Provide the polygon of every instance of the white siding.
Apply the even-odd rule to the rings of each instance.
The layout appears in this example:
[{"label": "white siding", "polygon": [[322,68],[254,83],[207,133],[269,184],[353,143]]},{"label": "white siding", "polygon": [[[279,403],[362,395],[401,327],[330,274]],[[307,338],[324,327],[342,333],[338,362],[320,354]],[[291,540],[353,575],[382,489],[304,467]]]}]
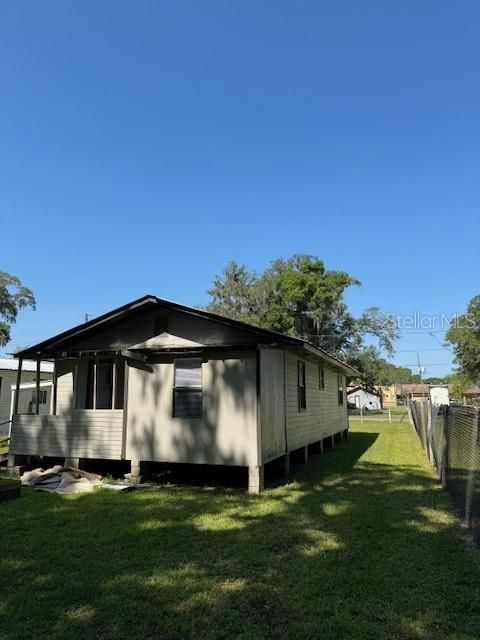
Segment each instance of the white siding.
[{"label": "white siding", "polygon": [[56,369],[57,389],[56,393],[57,397],[56,411],[57,415],[70,414],[74,408],[74,374],[76,361],[72,359],[66,359],[64,360],[58,360]]},{"label": "white siding", "polygon": [[299,411],[298,402],[297,379],[297,361],[303,359],[296,354],[287,350],[286,355],[286,396],[287,440],[288,450],[291,451],[319,440],[348,428],[348,424],[345,391],[345,381],[343,376],[344,386],[344,402],[342,406],[338,402],[338,396],[337,373],[324,365],[325,377],[325,386],[324,390],[319,390],[318,365],[322,362],[302,360],[306,363],[306,409]]},{"label": "white siding", "polygon": [[261,404],[261,428],[262,460],[264,464],[286,453],[285,426],[285,381],[284,370],[285,351],[278,349],[260,349],[260,363],[261,371],[260,382]]},{"label": "white siding", "polygon": [[71,415],[53,416],[35,416],[19,415],[13,417],[12,439],[10,451],[15,454],[35,455],[57,457],[101,458],[112,459],[121,459],[121,453],[123,422],[123,410],[97,410],[95,411],[75,411]]},{"label": "white siding", "polygon": [[127,443],[127,458],[154,461],[247,466],[258,463],[256,412],[256,353],[243,353],[205,356],[202,368],[203,406],[201,418],[172,417],[174,372],[173,358],[138,368],[130,366],[128,374]]}]

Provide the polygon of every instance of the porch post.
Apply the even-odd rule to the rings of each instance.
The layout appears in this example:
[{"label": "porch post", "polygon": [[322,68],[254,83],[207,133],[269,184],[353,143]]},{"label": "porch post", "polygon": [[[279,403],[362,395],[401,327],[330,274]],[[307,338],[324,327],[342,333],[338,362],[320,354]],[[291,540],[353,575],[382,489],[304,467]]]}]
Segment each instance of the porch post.
[{"label": "porch post", "polygon": [[40,356],[37,356],[36,363],[36,393],[35,414],[39,416],[40,392],[40,375],[41,363]]},{"label": "porch post", "polygon": [[18,365],[16,383],[15,395],[14,406],[14,412],[13,410],[14,415],[18,415],[19,399],[19,395],[21,380],[21,376],[23,364],[23,357],[20,356],[18,359]]},{"label": "porch post", "polygon": [[54,359],[54,364],[53,377],[51,395],[52,393],[51,402],[51,414],[56,416],[57,396],[57,358]]}]

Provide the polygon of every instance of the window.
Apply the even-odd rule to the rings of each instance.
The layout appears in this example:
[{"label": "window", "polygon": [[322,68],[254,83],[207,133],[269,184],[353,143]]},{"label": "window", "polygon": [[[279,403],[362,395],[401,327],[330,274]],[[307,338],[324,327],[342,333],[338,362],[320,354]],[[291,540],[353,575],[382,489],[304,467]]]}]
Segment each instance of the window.
[{"label": "window", "polygon": [[173,417],[192,418],[198,418],[202,416],[202,362],[200,358],[175,359],[174,366],[173,412]]},{"label": "window", "polygon": [[340,375],[337,376],[338,384],[338,404],[343,406],[344,402],[343,383],[343,377]]},{"label": "window", "polygon": [[297,361],[297,373],[298,395],[298,405],[299,411],[306,409],[306,382],[305,363],[301,361]]},{"label": "window", "polygon": [[319,389],[322,390],[325,388],[325,374],[323,365],[319,365],[318,369],[319,383]]},{"label": "window", "polygon": [[124,382],[124,363],[122,359],[116,360],[109,358],[96,358],[88,361],[87,365],[84,406],[77,404],[77,408],[94,409],[123,409]]},{"label": "window", "polygon": [[[47,391],[45,390],[40,390],[39,393],[39,404],[46,404],[47,402]],[[32,396],[32,405],[36,407],[36,391],[33,391]]]},{"label": "window", "polygon": [[113,360],[100,360],[97,362],[96,381],[96,402],[95,409],[112,409],[113,377]]}]

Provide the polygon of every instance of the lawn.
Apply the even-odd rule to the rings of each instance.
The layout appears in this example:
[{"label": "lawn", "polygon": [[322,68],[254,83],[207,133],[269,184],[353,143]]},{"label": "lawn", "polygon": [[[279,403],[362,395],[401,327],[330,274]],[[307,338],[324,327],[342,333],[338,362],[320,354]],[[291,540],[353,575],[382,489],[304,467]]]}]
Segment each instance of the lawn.
[{"label": "lawn", "polygon": [[480,553],[470,547],[453,515],[448,498],[432,476],[409,424],[355,424],[347,442],[295,470],[289,483],[256,496],[235,492],[164,488],[120,495],[101,491],[81,497],[61,497],[24,490],[22,499],[0,503],[1,594],[0,599],[0,639],[5,640],[71,637],[113,639],[261,638],[386,639],[466,640],[480,637]]},{"label": "lawn", "polygon": [[8,437],[6,436],[2,433],[0,433],[0,455],[8,453]]}]

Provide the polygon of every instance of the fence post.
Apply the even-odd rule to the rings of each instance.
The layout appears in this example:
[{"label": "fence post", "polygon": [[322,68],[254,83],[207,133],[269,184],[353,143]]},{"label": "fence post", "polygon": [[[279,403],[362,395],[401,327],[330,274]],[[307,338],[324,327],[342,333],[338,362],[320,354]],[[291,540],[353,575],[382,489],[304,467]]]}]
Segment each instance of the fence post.
[{"label": "fence post", "polygon": [[360,416],[361,422],[363,425],[363,410],[361,406],[360,408]]},{"label": "fence post", "polygon": [[448,436],[449,420],[450,408],[447,406],[445,406],[444,411],[444,415],[442,435],[443,440],[442,445],[441,459],[440,476],[441,483],[443,488],[447,488],[447,484],[448,480],[447,478],[448,458]]},{"label": "fence post", "polygon": [[391,411],[389,408],[388,412],[389,416],[389,421],[390,425],[392,422],[392,418]]},{"label": "fence post", "polygon": [[468,474],[465,501],[465,525],[470,528],[472,523],[472,504],[474,499],[475,485],[475,473],[474,464],[475,452],[478,441],[479,417],[479,411],[477,407],[474,410],[471,449],[470,454],[470,468]]}]

